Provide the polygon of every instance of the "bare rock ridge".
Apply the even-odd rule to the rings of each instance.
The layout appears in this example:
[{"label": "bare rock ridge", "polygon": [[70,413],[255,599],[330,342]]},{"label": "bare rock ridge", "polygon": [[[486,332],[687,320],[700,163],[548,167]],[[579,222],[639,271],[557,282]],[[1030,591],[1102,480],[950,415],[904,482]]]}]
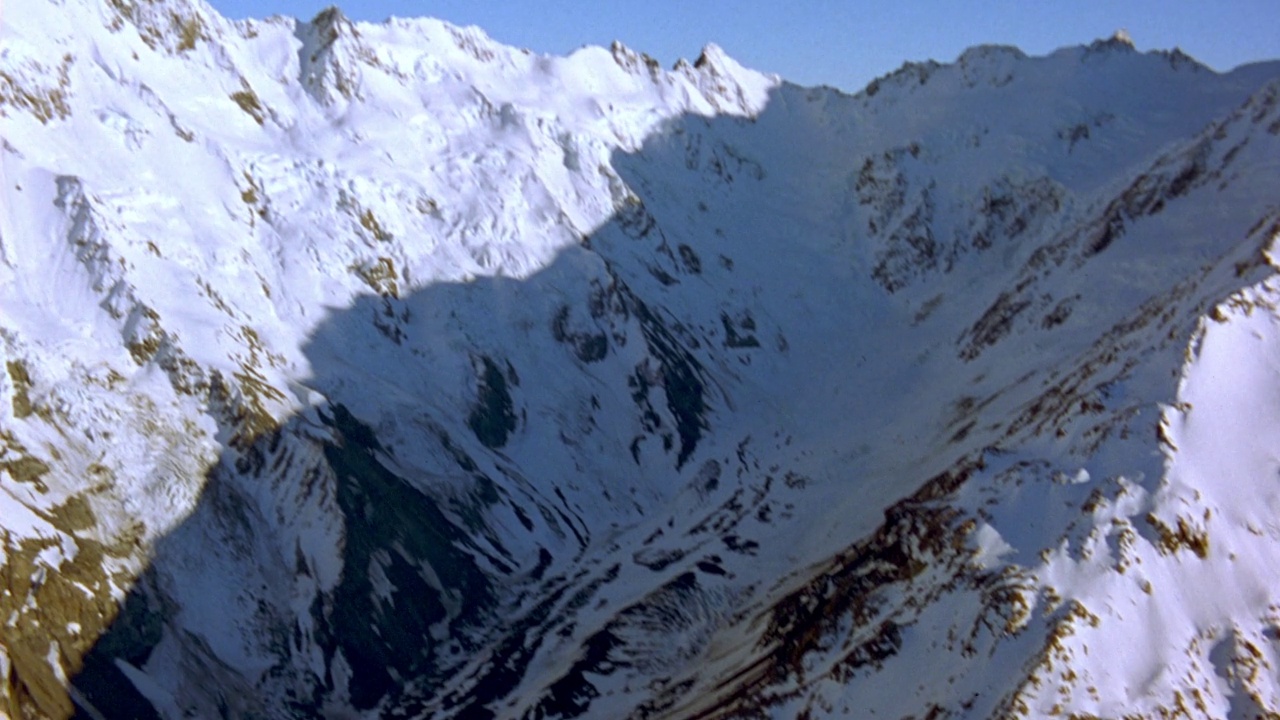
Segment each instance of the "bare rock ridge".
[{"label": "bare rock ridge", "polygon": [[1280,62],[1215,72],[1178,51],[1140,53],[1125,35],[1032,58],[1011,47],[973,47],[951,63],[909,63],[854,94],[794,85],[743,67],[714,45],[669,69],[620,43],[556,58],[500,45],[479,30],[428,19],[352,22],[333,7],[310,20],[227,21],[199,0],[25,0],[8,6],[0,38],[0,716],[15,718],[1006,718],[1254,718],[1280,714],[1280,462],[1280,263]]}]

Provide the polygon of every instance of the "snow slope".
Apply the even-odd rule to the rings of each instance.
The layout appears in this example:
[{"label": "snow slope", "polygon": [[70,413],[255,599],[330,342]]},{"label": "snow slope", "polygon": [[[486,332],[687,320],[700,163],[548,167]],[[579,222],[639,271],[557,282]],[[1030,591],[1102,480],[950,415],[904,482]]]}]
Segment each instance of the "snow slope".
[{"label": "snow slope", "polygon": [[0,34],[0,349],[0,520],[6,549],[0,571],[0,709],[13,717],[937,717],[1250,717],[1280,712],[1277,484],[1275,239],[1280,229],[1280,63],[1216,74],[1179,52],[1139,54],[1121,37],[1033,59],[1009,47],[975,47],[950,64],[908,64],[854,96],[796,86],[742,67],[714,46],[669,70],[620,44],[553,58],[495,44],[479,30],[423,19],[363,25],[329,9],[313,19],[228,22],[198,0],[10,2]]}]

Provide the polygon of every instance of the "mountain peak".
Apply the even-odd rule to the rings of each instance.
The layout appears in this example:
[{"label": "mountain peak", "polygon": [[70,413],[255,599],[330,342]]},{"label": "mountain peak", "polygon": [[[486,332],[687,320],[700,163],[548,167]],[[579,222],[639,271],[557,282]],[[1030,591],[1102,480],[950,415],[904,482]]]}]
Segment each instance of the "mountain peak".
[{"label": "mountain peak", "polygon": [[341,25],[350,25],[350,21],[338,5],[334,4],[328,6],[317,12],[308,23],[317,27],[317,28],[337,30]]},{"label": "mountain peak", "polygon": [[360,49],[360,36],[353,23],[337,5],[331,5],[316,14],[310,21],[297,26],[296,37],[303,43],[298,55],[300,63],[300,80],[310,95],[322,104],[331,106],[344,100],[349,101],[359,96],[361,83],[360,56],[368,57],[369,53]]},{"label": "mountain peak", "polygon": [[1129,52],[1135,51],[1136,47],[1132,37],[1126,29],[1120,28],[1115,31],[1110,37],[1096,40],[1088,46],[1089,51],[1110,50]]},{"label": "mountain peak", "polygon": [[618,40],[614,40],[610,46],[610,52],[619,66],[631,73],[639,72],[643,68],[652,73],[657,73],[661,71],[660,63],[656,59],[645,53],[634,50]]},{"label": "mountain peak", "polygon": [[732,62],[736,65],[737,63],[725,52],[721,46],[713,42],[709,42],[703,46],[699,55],[694,64],[695,68],[702,69],[707,67],[716,68],[725,67],[727,63]]},{"label": "mountain peak", "polygon": [[720,46],[714,43],[707,43],[691,67],[691,71],[708,97],[718,109],[744,113],[751,116],[762,110],[768,99],[768,93],[780,80],[777,75],[766,74],[747,68],[728,55]]}]

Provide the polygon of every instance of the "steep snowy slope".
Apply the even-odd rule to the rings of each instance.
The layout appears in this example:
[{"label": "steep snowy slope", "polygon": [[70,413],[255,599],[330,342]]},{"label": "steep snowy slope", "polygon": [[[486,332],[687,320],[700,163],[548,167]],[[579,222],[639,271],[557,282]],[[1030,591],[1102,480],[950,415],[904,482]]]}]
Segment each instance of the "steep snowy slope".
[{"label": "steep snowy slope", "polygon": [[618,44],[556,59],[498,45],[477,30],[425,19],[354,25],[333,9],[312,19],[230,23],[198,1],[24,0],[8,4],[0,34],[0,349],[1,706],[11,717],[1040,717],[1250,717],[1280,712],[1280,588],[1270,578],[1280,564],[1277,301],[1272,245],[1280,229],[1280,63],[1215,74],[1179,52],[1140,54],[1119,38],[1032,59],[1009,47],[976,47],[951,64],[909,64],[855,96],[797,87],[743,68],[714,47],[670,70]]}]

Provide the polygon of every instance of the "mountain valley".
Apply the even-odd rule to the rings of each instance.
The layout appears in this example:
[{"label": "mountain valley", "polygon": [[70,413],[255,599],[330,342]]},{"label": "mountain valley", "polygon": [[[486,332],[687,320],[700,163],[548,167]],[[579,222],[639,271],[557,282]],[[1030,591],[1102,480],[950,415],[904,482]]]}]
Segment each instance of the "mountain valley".
[{"label": "mountain valley", "polygon": [[1280,710],[1280,256],[1280,60],[1217,73],[1178,51],[1140,53],[1122,36],[1033,58],[1003,45],[972,48],[951,63],[910,63],[855,94],[799,86],[743,67],[714,45],[669,69],[621,43],[553,58],[496,43],[479,30],[422,18],[356,24],[332,8],[309,20],[227,21],[200,0],[13,0],[0,27],[0,671],[0,713],[11,717],[458,718],[1268,718]]}]

